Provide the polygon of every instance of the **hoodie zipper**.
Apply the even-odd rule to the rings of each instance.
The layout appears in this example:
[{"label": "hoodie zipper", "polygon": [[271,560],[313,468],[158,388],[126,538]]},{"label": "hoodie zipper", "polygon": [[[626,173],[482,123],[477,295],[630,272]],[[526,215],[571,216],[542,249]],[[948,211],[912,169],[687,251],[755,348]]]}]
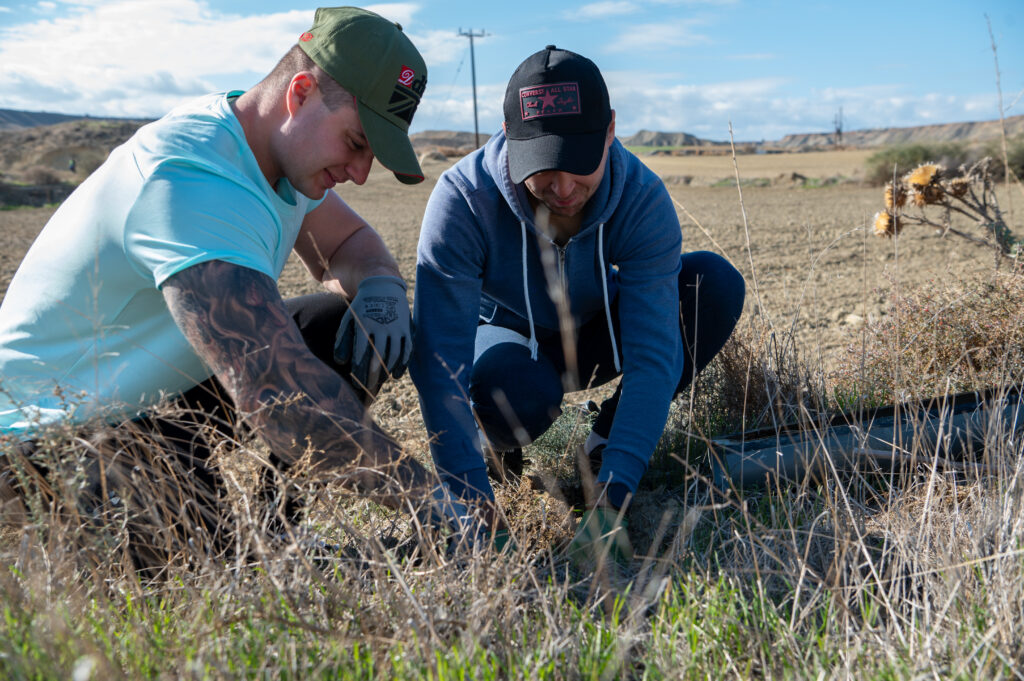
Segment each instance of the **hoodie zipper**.
[{"label": "hoodie zipper", "polygon": [[568,284],[566,273],[566,252],[569,242],[567,242],[565,246],[560,246],[554,244],[558,254],[558,272],[560,284],[567,295]]}]

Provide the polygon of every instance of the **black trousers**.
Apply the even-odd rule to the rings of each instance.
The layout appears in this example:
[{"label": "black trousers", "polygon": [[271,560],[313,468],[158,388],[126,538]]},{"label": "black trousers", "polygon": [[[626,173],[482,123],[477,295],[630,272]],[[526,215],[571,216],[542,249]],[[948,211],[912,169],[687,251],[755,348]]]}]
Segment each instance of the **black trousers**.
[{"label": "black trousers", "polygon": [[[483,352],[472,368],[470,379],[470,396],[475,413],[482,424],[488,438],[498,449],[509,450],[531,442],[545,432],[560,414],[566,387],[566,363],[561,338],[541,340],[538,360],[533,360],[525,345],[509,342],[495,344]],[[745,294],[745,285],[741,274],[725,259],[714,253],[701,251],[682,254],[678,281],[680,302],[680,330],[686,355],[681,377],[666,376],[665,380],[676,384],[675,395],[681,394],[722,348],[732,333],[741,315]],[[593,387],[605,384],[620,375],[614,368],[613,350],[604,316],[600,315],[577,329],[576,372],[572,382],[577,386]],[[603,402],[593,430],[603,437],[609,437],[622,389],[620,384],[613,395]],[[614,334],[621,349],[621,329],[617,296],[611,306]]]}]

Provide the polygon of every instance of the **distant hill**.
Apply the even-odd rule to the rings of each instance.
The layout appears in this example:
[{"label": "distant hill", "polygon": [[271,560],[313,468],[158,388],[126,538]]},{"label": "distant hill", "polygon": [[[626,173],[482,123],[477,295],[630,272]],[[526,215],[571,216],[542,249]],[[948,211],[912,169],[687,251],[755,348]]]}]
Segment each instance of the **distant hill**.
[{"label": "distant hill", "polygon": [[[1000,120],[990,120],[988,121],[941,124],[922,126],[843,131],[842,144],[846,147],[868,148],[917,143],[955,142],[976,143],[999,138],[1001,134]],[[835,143],[834,133],[806,133],[789,135],[769,146],[793,151],[805,149],[832,147]],[[1012,137],[1024,133],[1024,115],[1005,118],[1007,136]]]},{"label": "distant hill", "polygon": [[[43,185],[58,183],[76,184],[102,163],[112,149],[123,142],[147,121],[70,116],[62,114],[0,109],[0,180],[12,185],[24,184]],[[842,142],[844,147],[877,147],[918,142],[960,142],[975,144],[999,138],[1000,132],[999,120],[910,127],[844,131]],[[411,134],[413,145],[423,159],[431,155],[449,159],[463,155],[476,147],[475,133],[464,131],[443,131],[433,130]],[[619,139],[629,146],[664,147],[651,153],[671,153],[669,149],[701,147],[695,153],[714,153],[722,143],[705,140],[684,132],[642,131]],[[830,133],[789,134],[780,141],[744,145],[743,152],[764,148],[768,150],[795,151],[830,148],[834,146],[834,136]],[[1009,136],[1024,135],[1024,114],[1005,119]],[[490,137],[490,130],[480,133],[481,145]],[[72,158],[76,169],[70,169]]]},{"label": "distant hill", "polygon": [[[414,148],[421,152],[443,147],[458,149],[465,152],[475,148],[475,137],[473,132],[439,131],[434,130],[421,132],[410,135]],[[674,147],[691,146],[707,146],[721,144],[699,138],[691,134],[679,132],[674,133],[656,132],[643,130],[633,135],[619,138],[622,143],[628,146]],[[481,146],[489,139],[492,133],[481,132],[480,137]]]},{"label": "distant hill", "polygon": [[80,115],[70,115],[47,112],[31,112],[15,110],[0,109],[0,131],[19,129],[50,125],[82,119],[93,120],[119,120],[107,118],[97,118]]},{"label": "distant hill", "polygon": [[633,135],[619,138],[622,143],[627,146],[677,147],[707,146],[721,144],[699,138],[688,133],[680,132],[671,133],[642,130]]},{"label": "distant hill", "polygon": [[[476,142],[475,133],[459,131],[444,131],[433,130],[415,133],[409,136],[415,150],[422,151],[440,147],[448,147],[468,152],[476,148]],[[479,138],[481,146],[494,134],[490,132],[481,132]]]}]

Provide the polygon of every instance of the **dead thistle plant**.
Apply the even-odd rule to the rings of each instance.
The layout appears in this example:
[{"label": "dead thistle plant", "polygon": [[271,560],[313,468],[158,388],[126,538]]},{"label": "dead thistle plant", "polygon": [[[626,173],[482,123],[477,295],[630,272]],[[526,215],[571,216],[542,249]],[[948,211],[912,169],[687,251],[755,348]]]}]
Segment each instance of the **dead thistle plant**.
[{"label": "dead thistle plant", "polygon": [[[903,176],[887,183],[884,192],[884,209],[875,215],[874,230],[877,236],[895,238],[907,225],[924,225],[933,227],[944,236],[950,234],[992,249],[999,259],[1017,257],[1020,243],[1014,236],[1000,207],[994,190],[996,163],[991,157],[985,157],[969,165],[963,164],[954,174],[938,162],[922,164]],[[963,216],[972,221],[983,236],[953,226],[953,215]],[[907,212],[907,203],[916,211]]]}]

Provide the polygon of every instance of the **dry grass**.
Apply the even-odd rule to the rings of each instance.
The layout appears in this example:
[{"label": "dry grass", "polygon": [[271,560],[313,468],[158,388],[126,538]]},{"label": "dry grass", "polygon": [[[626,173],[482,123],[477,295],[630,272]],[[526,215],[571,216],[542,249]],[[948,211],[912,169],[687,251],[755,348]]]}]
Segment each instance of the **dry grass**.
[{"label": "dry grass", "polygon": [[885,403],[998,386],[1019,385],[1024,378],[1024,275],[1014,267],[1008,271],[993,271],[989,280],[975,281],[945,280],[906,290],[891,288],[890,313],[866,324],[860,337],[850,343],[831,379],[839,393],[859,393],[871,403]]},{"label": "dry grass", "polygon": [[[823,482],[723,496],[708,487],[706,461],[680,455],[688,439],[667,438],[660,466],[682,466],[689,472],[678,486],[647,486],[631,514],[631,533],[643,554],[625,569],[595,575],[572,571],[559,549],[573,532],[568,508],[525,483],[500,489],[518,546],[499,555],[487,548],[448,551],[443,539],[420,536],[406,515],[389,512],[321,480],[311,523],[338,547],[327,552],[267,537],[243,463],[263,456],[257,441],[230,442],[222,453],[238,484],[230,502],[231,549],[219,555],[208,541],[177,542],[147,518],[186,529],[181,510],[203,495],[158,452],[128,462],[127,470],[159,485],[132,480],[133,495],[145,495],[146,505],[127,501],[81,520],[83,490],[106,439],[97,432],[85,443],[57,433],[39,456],[63,483],[45,494],[30,496],[29,523],[4,545],[5,572],[0,577],[4,616],[0,624],[0,667],[8,678],[56,678],[89,668],[92,678],[594,678],[917,678],[921,676],[1015,678],[1024,659],[1024,648],[1016,634],[1024,624],[1024,519],[1020,440],[1013,424],[995,424],[980,460],[984,471],[958,474],[927,465],[930,452],[919,452],[920,465],[897,476],[831,477]],[[678,405],[675,426],[699,441],[710,418],[755,423],[806,418],[814,406],[805,370],[777,354],[789,344],[747,326],[694,391],[715,404]],[[132,568],[132,544],[148,530],[163,541],[163,570],[151,575]]]}]

